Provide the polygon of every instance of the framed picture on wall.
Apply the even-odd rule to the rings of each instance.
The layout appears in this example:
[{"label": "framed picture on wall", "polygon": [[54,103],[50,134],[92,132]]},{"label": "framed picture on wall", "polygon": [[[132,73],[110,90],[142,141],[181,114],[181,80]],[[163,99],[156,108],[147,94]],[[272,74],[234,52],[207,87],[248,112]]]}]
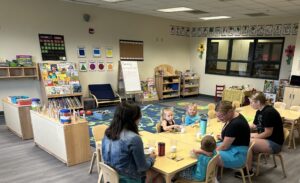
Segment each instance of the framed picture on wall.
[{"label": "framed picture on wall", "polygon": [[257,26],[255,25],[250,25],[249,31],[249,35],[252,36],[256,36],[257,34]]},{"label": "framed picture on wall", "polygon": [[81,58],[85,58],[86,56],[86,52],[84,47],[78,47],[77,52],[78,57]]},{"label": "framed picture on wall", "polygon": [[292,24],[291,27],[291,34],[293,35],[297,35],[298,31],[298,23],[294,23],[296,24]]},{"label": "framed picture on wall", "polygon": [[264,25],[257,25],[256,30],[257,37],[258,36],[264,36]]},{"label": "framed picture on wall", "polygon": [[277,24],[273,26],[273,35],[276,36],[280,36],[282,32],[282,25],[281,24]]},{"label": "framed picture on wall", "polygon": [[265,25],[264,28],[264,35],[267,36],[272,36],[272,32],[273,26],[271,25]]},{"label": "framed picture on wall", "polygon": [[244,25],[242,26],[241,27],[241,35],[244,36],[248,36],[249,34],[249,25]]},{"label": "framed picture on wall", "polygon": [[94,58],[98,58],[101,57],[101,52],[100,48],[96,48],[98,47],[94,48],[93,49],[93,56]]},{"label": "framed picture on wall", "polygon": [[290,35],[291,33],[291,24],[284,24],[282,30],[282,34],[285,35]]}]

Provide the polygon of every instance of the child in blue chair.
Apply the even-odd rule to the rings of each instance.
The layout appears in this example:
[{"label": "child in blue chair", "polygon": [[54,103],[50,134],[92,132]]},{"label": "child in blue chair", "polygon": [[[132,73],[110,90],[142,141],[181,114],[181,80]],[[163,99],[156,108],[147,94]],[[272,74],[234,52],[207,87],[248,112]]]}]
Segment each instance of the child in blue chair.
[{"label": "child in blue chair", "polygon": [[199,117],[197,109],[197,104],[193,103],[192,103],[188,105],[186,111],[186,116],[185,114],[182,118],[182,121],[184,125],[191,125],[197,123],[199,123],[200,119],[200,115]]},{"label": "child in blue chair", "polygon": [[191,156],[197,157],[197,164],[182,171],[178,173],[178,178],[185,179],[191,181],[205,181],[206,177],[206,173],[209,161],[216,155],[216,150],[215,152],[216,146],[216,142],[213,136],[209,135],[205,135],[202,139],[201,144],[201,149],[193,149],[191,152]]}]

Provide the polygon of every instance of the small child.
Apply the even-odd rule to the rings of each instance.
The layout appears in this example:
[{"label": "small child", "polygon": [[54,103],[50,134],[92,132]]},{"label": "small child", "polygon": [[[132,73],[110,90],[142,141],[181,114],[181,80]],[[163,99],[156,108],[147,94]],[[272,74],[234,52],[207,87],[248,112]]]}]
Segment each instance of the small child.
[{"label": "small child", "polygon": [[165,108],[161,110],[161,132],[170,131],[172,131],[176,129],[180,129],[180,126],[175,124],[173,110],[170,108]]},{"label": "small child", "polygon": [[197,104],[193,103],[191,105],[190,103],[187,107],[186,116],[183,117],[183,121],[185,125],[189,125],[194,124],[200,121],[200,116],[198,114],[197,108]]},{"label": "small child", "polygon": [[216,153],[215,148],[216,150],[216,142],[213,136],[209,135],[207,135],[203,137],[201,143],[201,149],[195,150],[194,148],[192,151],[197,157],[197,164],[180,172],[179,173],[179,177],[182,178],[192,181],[205,181],[207,168],[209,161],[213,158]]}]

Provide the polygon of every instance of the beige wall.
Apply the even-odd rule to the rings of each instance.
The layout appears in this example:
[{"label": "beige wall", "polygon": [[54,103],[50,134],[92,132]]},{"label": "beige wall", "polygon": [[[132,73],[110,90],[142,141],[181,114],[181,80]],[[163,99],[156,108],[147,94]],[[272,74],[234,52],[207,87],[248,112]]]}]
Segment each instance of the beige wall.
[{"label": "beige wall", "polygon": [[[204,52],[202,59],[199,58],[197,50],[199,43],[207,44],[207,38],[193,37],[195,38],[191,38],[190,50],[191,60],[191,70],[197,72],[200,76],[200,93],[208,95],[214,95],[215,89],[215,85],[220,84],[225,84],[227,87],[241,85],[245,85],[249,84],[250,86],[255,88],[259,90],[263,90],[264,79],[259,79],[240,77],[227,76],[219,75],[205,74],[205,67],[206,55]],[[258,24],[277,24],[292,23],[299,22],[300,17],[289,17],[291,18],[261,19],[248,20],[232,21],[217,21],[196,23],[191,26],[195,27],[223,26],[230,26]],[[292,65],[287,65],[286,58],[285,54],[283,54],[282,59],[280,75],[279,77],[283,79],[289,78],[291,73]],[[284,49],[286,49],[288,45],[295,45],[296,41],[296,36],[285,36],[285,40]],[[300,47],[300,37],[298,35],[297,39]],[[299,76],[300,74],[300,66],[298,65]],[[300,50],[297,58],[299,61]]]},{"label": "beige wall", "polygon": [[[189,38],[185,37],[173,36],[169,35],[169,25],[177,25],[188,26],[188,23],[180,22],[171,20],[116,11],[108,9],[103,9],[95,7],[64,2],[59,0],[28,0],[24,1],[16,0],[1,1],[0,12],[0,57],[8,59],[14,59],[16,54],[28,54],[33,55],[34,61],[41,62],[41,55],[38,37],[38,33],[55,34],[64,35],[66,46],[66,52],[68,61],[77,63],[81,60],[92,60],[91,51],[94,45],[103,49],[106,47],[112,47],[114,56],[111,60],[103,57],[99,60],[110,61],[114,62],[114,72],[85,72],[80,73],[80,80],[86,96],[87,92],[87,85],[90,83],[111,83],[116,89],[117,79],[117,65],[119,58],[119,39],[141,40],[144,41],[144,61],[139,63],[139,71],[141,80],[153,76],[154,67],[161,64],[170,64],[179,70],[185,70],[190,68]],[[40,97],[39,82],[35,80],[24,79],[22,80],[0,80],[0,98],[12,95],[28,95],[32,97]],[[81,59],[77,58],[77,46],[85,46],[87,53],[87,59]],[[84,22],[82,16],[84,13],[88,13],[92,16],[90,22]],[[90,26],[96,30],[94,35],[87,33]],[[0,103],[0,111],[2,106]]]}]

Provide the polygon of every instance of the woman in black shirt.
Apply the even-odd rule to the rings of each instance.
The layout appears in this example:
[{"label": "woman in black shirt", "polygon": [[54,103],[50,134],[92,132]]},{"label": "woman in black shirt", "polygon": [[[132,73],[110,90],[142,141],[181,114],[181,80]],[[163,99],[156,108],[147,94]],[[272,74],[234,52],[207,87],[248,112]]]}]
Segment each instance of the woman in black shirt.
[{"label": "woman in black shirt", "polygon": [[266,104],[266,98],[262,92],[258,92],[252,96],[250,100],[252,108],[257,109],[257,110],[253,124],[250,128],[257,131],[257,133],[251,133],[251,141],[256,142],[253,148],[253,152],[258,153],[277,153],[281,151],[281,148],[284,141],[283,126],[282,119],[280,115],[277,110],[270,106]]},{"label": "woman in black shirt", "polygon": [[221,135],[216,136],[222,142],[218,143],[217,152],[218,150],[220,155],[220,159],[217,165],[229,168],[238,168],[245,164],[249,144],[250,140],[250,129],[248,124],[246,120],[242,115],[235,111],[235,107],[233,107],[231,102],[225,101],[221,101],[216,108],[216,115],[219,120],[224,123],[224,127],[223,127]]}]

